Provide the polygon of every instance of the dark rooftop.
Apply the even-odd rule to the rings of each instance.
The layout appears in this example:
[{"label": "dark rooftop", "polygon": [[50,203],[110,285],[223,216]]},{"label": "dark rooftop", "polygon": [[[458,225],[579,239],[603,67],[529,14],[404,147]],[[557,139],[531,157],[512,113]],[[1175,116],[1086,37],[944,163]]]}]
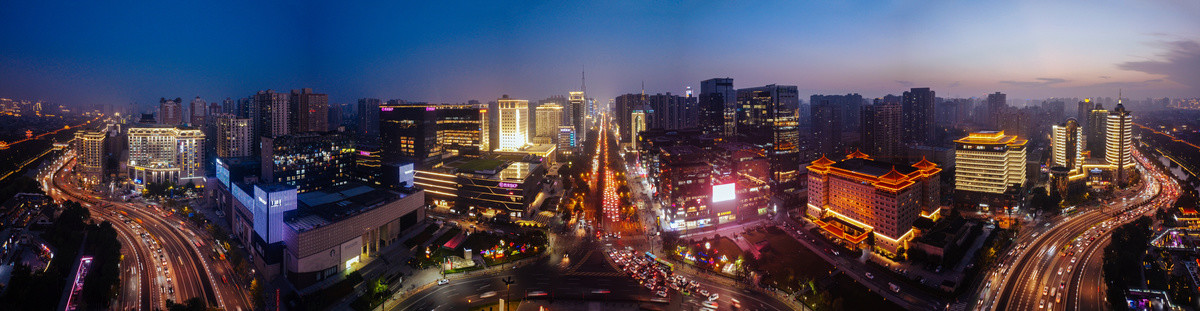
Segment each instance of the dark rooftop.
[{"label": "dark rooftop", "polygon": [[345,218],[365,212],[387,203],[407,197],[410,193],[396,192],[354,183],[326,190],[309,192],[297,196],[298,206],[296,210],[288,213],[285,218],[289,224],[300,231],[304,231],[333,223]]},{"label": "dark rooftop", "polygon": [[918,170],[910,165],[898,164],[887,162],[858,158],[853,158],[838,162],[832,165],[834,167],[851,171],[878,177],[886,174],[894,168],[900,173],[906,175]]}]

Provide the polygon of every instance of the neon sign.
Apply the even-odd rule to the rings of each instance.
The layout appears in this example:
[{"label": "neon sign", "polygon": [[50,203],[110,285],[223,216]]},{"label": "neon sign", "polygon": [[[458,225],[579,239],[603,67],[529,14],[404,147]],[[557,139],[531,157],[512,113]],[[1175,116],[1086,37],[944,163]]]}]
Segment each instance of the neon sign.
[{"label": "neon sign", "polygon": [[518,186],[518,184],[514,183],[501,182],[497,184],[499,185],[497,186],[504,188],[517,188]]},{"label": "neon sign", "polygon": [[394,110],[394,108],[390,107],[380,107],[381,111],[389,112]]}]

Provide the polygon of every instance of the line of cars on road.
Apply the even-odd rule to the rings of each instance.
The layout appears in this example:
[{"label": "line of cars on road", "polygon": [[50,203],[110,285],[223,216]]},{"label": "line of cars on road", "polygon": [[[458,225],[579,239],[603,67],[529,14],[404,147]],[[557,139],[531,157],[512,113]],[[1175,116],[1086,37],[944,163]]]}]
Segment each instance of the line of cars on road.
[{"label": "line of cars on road", "polygon": [[657,296],[665,298],[668,290],[674,290],[686,295],[691,295],[695,294],[711,302],[715,302],[719,297],[718,293],[710,293],[707,289],[702,289],[697,281],[689,279],[685,276],[673,273],[673,269],[667,264],[654,259],[652,254],[639,255],[630,248],[622,250],[612,250],[609,254],[618,267],[645,287],[655,292]]}]

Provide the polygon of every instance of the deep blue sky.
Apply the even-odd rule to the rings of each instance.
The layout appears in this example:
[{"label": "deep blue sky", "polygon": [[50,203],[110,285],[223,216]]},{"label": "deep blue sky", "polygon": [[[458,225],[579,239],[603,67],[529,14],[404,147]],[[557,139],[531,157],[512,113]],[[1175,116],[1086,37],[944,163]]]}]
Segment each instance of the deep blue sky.
[{"label": "deep blue sky", "polygon": [[159,97],[241,98],[261,89],[284,90],[308,86],[329,94],[334,102],[349,103],[360,97],[396,98],[434,102],[488,101],[506,93],[519,98],[538,99],[579,89],[580,69],[587,67],[589,94],[604,100],[626,92],[638,92],[643,80],[648,92],[682,92],[686,86],[699,87],[699,80],[715,77],[733,77],[737,88],[775,83],[799,85],[802,94],[858,92],[870,97],[900,92],[910,86],[932,86],[939,96],[977,96],[999,90],[1014,98],[1115,96],[1116,88],[1124,88],[1127,98],[1200,96],[1200,3],[1183,0],[1058,2],[1034,1],[963,3],[959,1],[837,1],[827,4],[639,1],[485,3],[440,1],[407,1],[412,3],[328,4],[316,1],[235,1],[113,4],[97,1],[62,3],[8,0],[0,3],[0,97],[50,100],[66,104],[155,103]]}]

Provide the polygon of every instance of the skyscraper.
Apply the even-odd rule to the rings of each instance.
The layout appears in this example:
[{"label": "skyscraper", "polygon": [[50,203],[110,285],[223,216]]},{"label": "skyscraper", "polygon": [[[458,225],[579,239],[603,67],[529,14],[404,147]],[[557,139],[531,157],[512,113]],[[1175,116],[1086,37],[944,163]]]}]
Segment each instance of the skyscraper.
[{"label": "skyscraper", "polygon": [[251,131],[253,120],[243,118],[239,118],[231,114],[219,114],[214,116],[216,123],[216,132],[214,137],[216,148],[216,156],[222,158],[248,157],[252,155],[252,144],[257,142]]},{"label": "skyscraper", "polygon": [[1087,149],[1092,158],[1103,158],[1106,154],[1106,145],[1108,141],[1106,138],[1107,131],[1107,127],[1106,123],[1109,115],[1109,111],[1103,108],[1102,104],[1097,102],[1093,108],[1088,113],[1087,129],[1085,133],[1087,137]]},{"label": "skyscraper", "polygon": [[733,87],[733,78],[714,78],[702,81],[699,99],[699,127],[706,133],[733,136],[736,128],[735,118],[736,114],[736,91]]},{"label": "skyscraper", "polygon": [[358,129],[357,133],[361,136],[372,137],[379,137],[380,117],[380,110],[381,100],[376,98],[363,98],[358,100],[358,114],[357,118]]},{"label": "skyscraper", "polygon": [[637,134],[647,129],[647,118],[645,110],[638,109],[633,111],[630,118],[629,130],[632,136],[630,140],[636,147]]},{"label": "skyscraper", "polygon": [[439,163],[443,153],[443,148],[438,142],[436,107],[420,104],[408,104],[398,100],[390,100],[388,104],[380,107],[380,145],[380,162],[385,164],[407,162],[414,163],[418,169],[433,167]]},{"label": "skyscraper", "polygon": [[463,104],[453,105],[431,105],[435,110],[437,129],[438,144],[442,146],[444,152],[450,155],[479,155],[484,142],[485,133],[483,130],[486,125],[486,110],[475,105]]},{"label": "skyscraper", "polygon": [[828,99],[824,99],[822,95],[812,95],[810,105],[811,141],[814,143],[815,151],[821,154],[832,157],[840,157],[843,152],[842,137],[842,122],[841,113],[844,108],[840,107],[833,103]]},{"label": "skyscraper", "polygon": [[578,137],[584,137],[586,132],[585,115],[587,111],[585,105],[584,92],[569,92],[568,100],[570,108],[571,118],[571,125],[575,127],[575,131]]},{"label": "skyscraper", "polygon": [[1053,166],[1066,168],[1070,175],[1071,179],[1081,178],[1085,176],[1083,166],[1086,141],[1084,130],[1074,118],[1070,118],[1061,124],[1052,126],[1051,137],[1051,154]]},{"label": "skyscraper", "polygon": [[188,123],[193,126],[200,126],[205,124],[205,120],[207,113],[208,106],[207,102],[202,99],[197,95],[190,103],[189,112],[189,116]]},{"label": "skyscraper", "polygon": [[935,134],[935,109],[934,104],[935,92],[928,88],[914,88],[902,94],[902,110],[904,131],[902,139],[906,144],[932,146],[937,144]]},{"label": "skyscraper", "polygon": [[631,142],[636,139],[635,134],[632,130],[631,123],[632,112],[639,109],[644,111],[645,107],[644,95],[640,94],[624,94],[614,98],[613,112],[617,125],[618,138],[624,143]]},{"label": "skyscraper", "polygon": [[536,127],[535,136],[556,139],[558,128],[561,124],[563,107],[554,103],[546,103],[539,106],[535,109],[536,113]]},{"label": "skyscraper", "polygon": [[156,117],[160,124],[169,125],[180,125],[183,123],[182,110],[179,98],[172,100],[161,98],[158,113]]},{"label": "skyscraper", "polygon": [[987,95],[987,109],[989,124],[993,129],[998,129],[1001,125],[1001,121],[1003,117],[1002,113],[1007,108],[1006,94],[996,92]]},{"label": "skyscraper", "polygon": [[304,88],[291,91],[288,102],[289,113],[288,124],[290,133],[315,132],[324,132],[329,130],[328,117],[328,94],[315,94],[311,88]]},{"label": "skyscraper", "polygon": [[970,133],[967,137],[956,140],[955,161],[955,199],[958,204],[971,207],[987,207],[993,210],[1012,207],[1017,203],[1021,187],[1024,185],[1026,173],[1026,140],[1013,135],[1007,135],[1002,131],[983,131]]},{"label": "skyscraper", "polygon": [[1133,124],[1132,117],[1119,100],[1114,110],[1109,113],[1106,120],[1106,131],[1105,158],[1108,164],[1114,168],[1115,172],[1115,184],[1119,187],[1125,187],[1128,173],[1134,166],[1131,156],[1132,140],[1132,130]]},{"label": "skyscraper", "polygon": [[798,109],[799,103],[797,86],[771,85],[737,90],[738,120],[737,135],[744,137],[747,142],[766,149],[768,160],[771,164],[772,180],[775,184],[772,188],[782,192],[794,190],[798,187],[799,154]]},{"label": "skyscraper", "polygon": [[506,94],[500,99],[498,100],[500,117],[499,123],[500,129],[500,139],[499,150],[517,150],[529,143],[527,126],[528,126],[528,100],[510,99]]},{"label": "skyscraper", "polygon": [[258,113],[250,118],[255,120],[256,125],[257,135],[261,137],[272,137],[290,134],[289,121],[290,117],[289,110],[289,94],[285,93],[278,93],[272,90],[258,91],[253,98],[254,111]]},{"label": "skyscraper", "polygon": [[901,105],[897,102],[888,102],[877,98],[874,105],[862,107],[861,136],[864,152],[875,155],[880,159],[897,158],[904,156],[901,141]]}]

